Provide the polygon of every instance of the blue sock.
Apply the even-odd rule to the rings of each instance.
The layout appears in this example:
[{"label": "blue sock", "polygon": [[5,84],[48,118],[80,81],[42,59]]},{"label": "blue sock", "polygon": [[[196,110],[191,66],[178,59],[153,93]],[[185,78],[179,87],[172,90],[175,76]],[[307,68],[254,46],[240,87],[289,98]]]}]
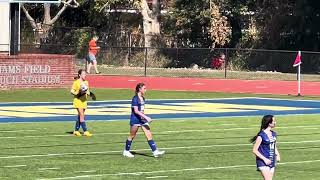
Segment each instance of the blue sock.
[{"label": "blue sock", "polygon": [[80,124],[79,115],[75,125],[75,131],[79,131],[80,127]]},{"label": "blue sock", "polygon": [[132,140],[128,140],[128,138],[126,141],[125,150],[128,151],[130,150],[132,142]]},{"label": "blue sock", "polygon": [[86,123],[84,122],[80,122],[80,124],[84,132],[87,131]]},{"label": "blue sock", "polygon": [[154,151],[157,149],[155,142],[152,140],[148,140],[148,143],[149,145],[153,152]]}]

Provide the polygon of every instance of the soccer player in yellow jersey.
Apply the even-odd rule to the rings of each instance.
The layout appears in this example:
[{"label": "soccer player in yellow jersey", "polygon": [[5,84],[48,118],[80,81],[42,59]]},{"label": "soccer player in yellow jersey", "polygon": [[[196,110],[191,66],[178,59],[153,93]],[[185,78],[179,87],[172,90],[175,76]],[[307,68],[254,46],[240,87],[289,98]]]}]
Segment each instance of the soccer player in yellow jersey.
[{"label": "soccer player in yellow jersey", "polygon": [[92,136],[92,135],[87,129],[85,121],[85,111],[87,108],[87,104],[88,96],[90,96],[89,85],[87,80],[85,80],[86,76],[86,74],[85,70],[81,69],[78,72],[78,74],[73,83],[71,91],[71,94],[74,95],[73,104],[74,108],[76,108],[78,113],[78,118],[76,122],[75,129],[73,133],[76,136],[81,136],[81,133],[79,132],[80,126],[81,126],[84,132],[83,135],[86,136]]}]

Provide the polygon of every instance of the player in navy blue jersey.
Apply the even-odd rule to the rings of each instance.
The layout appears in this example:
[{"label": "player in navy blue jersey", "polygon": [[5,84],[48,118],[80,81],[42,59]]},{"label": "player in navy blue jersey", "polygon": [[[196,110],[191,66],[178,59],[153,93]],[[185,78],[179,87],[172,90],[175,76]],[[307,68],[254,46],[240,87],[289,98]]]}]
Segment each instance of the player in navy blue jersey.
[{"label": "player in navy blue jersey", "polygon": [[276,161],[280,162],[280,155],[278,150],[276,144],[277,133],[271,129],[275,128],[276,123],[275,118],[273,115],[265,115],[262,119],[261,123],[261,127],[260,130],[257,135],[253,137],[250,141],[254,144],[253,148],[253,152],[256,156],[256,160],[257,170],[260,171],[264,179],[265,180],[272,180],[275,171]]},{"label": "player in navy blue jersey", "polygon": [[144,95],[146,91],[146,85],[142,83],[137,83],[135,91],[135,95],[132,99],[131,107],[130,128],[130,133],[126,141],[125,149],[123,152],[123,156],[132,158],[134,156],[130,151],[131,146],[132,142],[136,135],[140,127],[142,129],[148,141],[148,143],[153,153],[153,157],[158,157],[164,154],[166,152],[162,151],[159,151],[153,139],[149,123],[151,123],[152,119],[146,115],[144,114],[145,104],[145,100]]}]

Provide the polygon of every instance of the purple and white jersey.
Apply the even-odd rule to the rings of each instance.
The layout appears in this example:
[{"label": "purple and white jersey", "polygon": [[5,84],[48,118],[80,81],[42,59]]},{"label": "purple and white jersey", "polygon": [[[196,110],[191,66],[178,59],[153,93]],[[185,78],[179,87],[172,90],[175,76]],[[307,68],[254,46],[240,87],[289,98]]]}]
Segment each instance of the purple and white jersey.
[{"label": "purple and white jersey", "polygon": [[132,99],[131,105],[131,109],[130,124],[131,126],[137,124],[143,124],[147,122],[143,121],[143,118],[139,115],[134,112],[134,108],[133,108],[134,106],[138,107],[138,111],[141,111],[139,112],[144,113],[145,105],[145,101],[144,97],[141,101],[137,95],[135,95]]},{"label": "purple and white jersey", "polygon": [[[258,149],[259,152],[265,157],[270,160],[271,160],[272,163],[269,165],[268,166],[272,168],[273,167],[275,167],[276,157],[275,153],[276,145],[276,139],[277,135],[276,132],[272,131],[272,137],[269,138],[267,134],[263,131],[261,131],[258,136],[262,137],[262,141]],[[257,167],[266,166],[267,166],[264,162],[263,160],[258,157],[256,157],[256,159]]]}]

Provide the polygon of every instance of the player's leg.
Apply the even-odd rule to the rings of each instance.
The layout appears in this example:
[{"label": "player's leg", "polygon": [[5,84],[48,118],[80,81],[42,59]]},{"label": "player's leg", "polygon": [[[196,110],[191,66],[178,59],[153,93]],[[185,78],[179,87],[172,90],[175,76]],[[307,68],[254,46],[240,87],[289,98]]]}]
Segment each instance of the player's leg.
[{"label": "player's leg", "polygon": [[80,131],[79,133],[80,125],[80,115],[78,114],[75,126],[75,130],[74,130],[73,134],[77,136],[81,136]]},{"label": "player's leg", "polygon": [[85,121],[85,117],[84,112],[85,114],[85,109],[83,108],[78,108],[78,110],[77,108],[78,112],[80,119],[79,117],[80,123],[80,125],[84,132],[84,136],[92,136],[92,135],[87,129],[86,123]]},{"label": "player's leg", "polygon": [[88,72],[88,65],[90,61],[89,56],[88,54],[85,59],[85,71]]},{"label": "player's leg", "polygon": [[272,180],[275,172],[275,167],[272,167],[270,170],[270,177]]},{"label": "player's leg", "polygon": [[98,72],[97,64],[97,60],[96,59],[92,61],[96,74],[100,74],[99,70]]},{"label": "player's leg", "polygon": [[132,158],[133,157],[135,156],[130,152],[130,150],[132,142],[135,137],[137,132],[138,132],[139,126],[134,126],[136,125],[130,127],[130,133],[126,141],[125,148],[124,153],[123,151],[123,156]]},{"label": "player's leg", "polygon": [[158,157],[164,154],[166,152],[164,151],[160,151],[158,150],[156,145],[154,141],[153,140],[152,133],[150,129],[150,126],[148,125],[142,125],[141,127],[144,132],[145,135],[148,141],[148,143],[153,153],[154,157]]},{"label": "player's leg", "polygon": [[93,61],[96,60],[94,55],[93,54],[89,54],[88,57],[89,61],[88,62],[87,73],[90,73],[91,72],[91,68],[93,64]]},{"label": "player's leg", "polygon": [[270,167],[266,166],[262,166],[264,167],[259,167],[259,169],[261,173],[262,177],[263,175],[264,180],[272,180],[272,174],[274,173],[271,173]]}]

